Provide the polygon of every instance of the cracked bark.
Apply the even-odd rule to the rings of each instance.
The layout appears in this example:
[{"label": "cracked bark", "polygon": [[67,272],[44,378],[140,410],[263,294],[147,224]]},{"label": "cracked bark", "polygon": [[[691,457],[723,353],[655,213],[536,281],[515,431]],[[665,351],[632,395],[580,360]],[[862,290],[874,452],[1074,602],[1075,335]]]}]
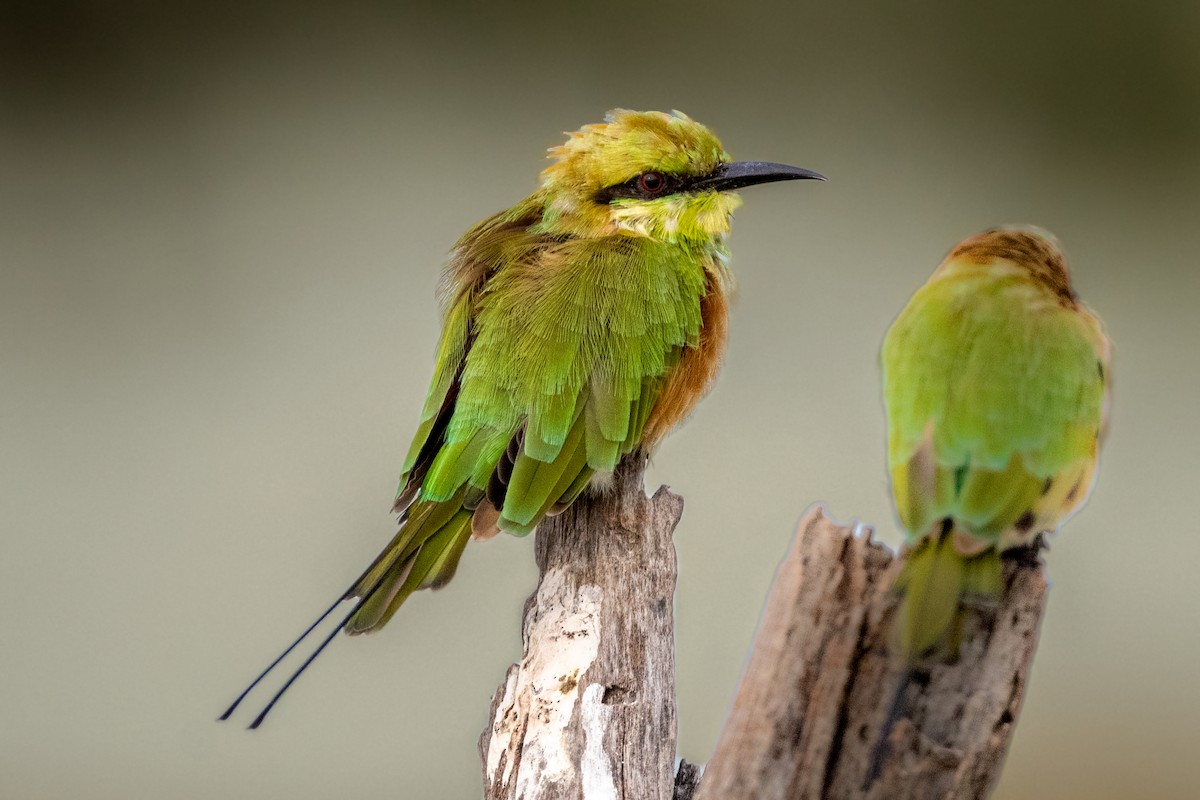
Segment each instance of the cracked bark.
[{"label": "cracked bark", "polygon": [[957,661],[918,675],[906,687],[902,713],[888,738],[889,746],[878,777],[864,789],[874,749],[901,678],[901,669],[888,658],[886,646],[894,604],[888,590],[900,563],[886,547],[871,541],[870,528],[858,533],[828,520],[818,506],[805,516],[787,557],[779,568],[734,703],[696,795],[697,800],[815,800],[951,798],[986,798],[997,780],[1023,698],[1048,588],[1038,559],[1005,559],[1006,592],[998,609],[991,613],[967,612]]},{"label": "cracked bark", "polygon": [[538,588],[525,605],[523,630],[524,654],[520,663],[512,665],[493,699],[488,724],[479,741],[486,800],[672,800],[675,790],[675,715],[673,602],[677,566],[671,537],[682,513],[683,500],[662,487],[649,499],[643,490],[644,457],[627,458],[615,473],[613,489],[598,497],[582,498],[559,516],[542,522],[537,532],[536,556],[540,574]]},{"label": "cracked bark", "polygon": [[676,774],[673,608],[676,569],[672,533],[682,513],[683,500],[662,487],[649,499],[643,490],[644,459],[635,458],[619,467],[610,493],[579,501],[562,515],[544,522],[537,533],[538,588],[525,604],[522,661],[511,666],[492,701],[488,725],[480,738],[485,800],[845,800],[985,798],[997,780],[1023,698],[1048,588],[1038,558],[1005,560],[1005,597],[993,614],[967,613],[957,661],[917,676],[908,686],[878,778],[864,790],[872,756],[901,676],[886,650],[893,604],[888,591],[900,562],[889,549],[871,541],[871,531],[836,525],[817,507],[806,515],[773,584],[745,672],[715,752],[701,778],[695,767],[682,761]]}]

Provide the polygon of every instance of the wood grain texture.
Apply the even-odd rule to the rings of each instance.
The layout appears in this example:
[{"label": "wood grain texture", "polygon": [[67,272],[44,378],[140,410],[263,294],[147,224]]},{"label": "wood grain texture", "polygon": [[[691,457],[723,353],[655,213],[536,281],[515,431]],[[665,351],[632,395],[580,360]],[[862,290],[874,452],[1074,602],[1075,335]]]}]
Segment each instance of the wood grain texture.
[{"label": "wood grain texture", "polygon": [[676,562],[671,536],[684,508],[682,499],[663,488],[649,499],[642,488],[645,458],[636,454],[618,467],[611,490],[600,496],[582,498],[559,516],[543,521],[536,535],[536,554],[540,575],[538,588],[525,605],[523,629],[524,654],[520,663],[512,665],[493,699],[488,724],[479,741],[485,800],[671,800],[674,792],[676,734],[673,615]]},{"label": "wood grain texture", "polygon": [[901,677],[901,669],[888,658],[886,647],[894,604],[888,590],[900,563],[887,548],[871,541],[871,531],[836,525],[816,506],[804,517],[785,561],[779,567],[734,704],[696,794],[697,800],[848,800],[986,798],[998,777],[1025,691],[1048,587],[1038,558],[1005,559],[1006,592],[995,612],[968,612],[957,662],[918,675],[907,686],[899,722],[892,728],[880,775],[866,788],[871,759]]}]

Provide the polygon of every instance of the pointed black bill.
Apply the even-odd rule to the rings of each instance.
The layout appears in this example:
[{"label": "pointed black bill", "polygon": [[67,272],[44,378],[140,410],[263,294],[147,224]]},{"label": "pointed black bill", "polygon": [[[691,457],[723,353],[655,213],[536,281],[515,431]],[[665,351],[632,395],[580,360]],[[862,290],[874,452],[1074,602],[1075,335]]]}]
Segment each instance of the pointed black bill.
[{"label": "pointed black bill", "polygon": [[743,161],[720,165],[708,175],[696,180],[688,188],[694,190],[732,191],[746,186],[777,181],[810,179],[825,181],[826,177],[813,171],[780,163],[754,161]]}]

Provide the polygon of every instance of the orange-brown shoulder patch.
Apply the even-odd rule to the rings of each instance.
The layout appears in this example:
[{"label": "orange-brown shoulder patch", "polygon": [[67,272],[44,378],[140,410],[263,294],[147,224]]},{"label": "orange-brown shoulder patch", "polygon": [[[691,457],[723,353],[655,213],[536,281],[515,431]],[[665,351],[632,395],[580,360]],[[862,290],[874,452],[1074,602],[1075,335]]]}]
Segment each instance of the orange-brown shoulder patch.
[{"label": "orange-brown shoulder patch", "polygon": [[666,435],[688,416],[698,402],[709,391],[719,371],[725,353],[728,324],[728,300],[720,276],[710,272],[705,294],[700,300],[701,322],[698,346],[686,348],[680,360],[670,374],[656,403],[647,420],[642,443],[643,449],[651,453]]}]

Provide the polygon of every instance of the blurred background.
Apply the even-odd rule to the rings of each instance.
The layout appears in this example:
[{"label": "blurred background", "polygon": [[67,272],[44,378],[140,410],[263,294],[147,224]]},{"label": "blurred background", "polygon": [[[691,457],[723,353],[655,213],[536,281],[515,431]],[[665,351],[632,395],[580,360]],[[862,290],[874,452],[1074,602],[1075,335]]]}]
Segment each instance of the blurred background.
[{"label": "blurred background", "polygon": [[455,582],[442,593],[417,595],[380,637],[336,642],[257,734],[212,721],[244,684],[360,571],[394,531],[388,508],[429,377],[439,322],[433,291],[446,250],[468,225],[531,191],[548,147],[612,107],[680,109],[712,127],[736,158],[789,161],[830,175],[828,184],[781,184],[747,190],[731,242],[740,289],[723,379],[688,425],[663,446],[650,477],[685,496],[677,612],[680,754],[704,762],[728,707],[773,572],[805,507],[822,500],[838,519],[861,518],[898,543],[885,475],[877,348],[893,316],[956,240],[999,222],[1039,223],[1066,243],[1080,292],[1105,320],[1116,345],[1115,417],[1093,500],[1051,543],[1052,594],[1026,704],[996,798],[1194,798],[1200,706],[1198,467],[1200,179],[1200,10],[1195,2],[776,3],[636,2],[440,3],[6,3],[0,30],[0,796],[7,798],[474,798],[480,791],[476,745],[492,693],[519,650],[520,607],[535,583],[531,539],[500,538],[470,548]]}]

